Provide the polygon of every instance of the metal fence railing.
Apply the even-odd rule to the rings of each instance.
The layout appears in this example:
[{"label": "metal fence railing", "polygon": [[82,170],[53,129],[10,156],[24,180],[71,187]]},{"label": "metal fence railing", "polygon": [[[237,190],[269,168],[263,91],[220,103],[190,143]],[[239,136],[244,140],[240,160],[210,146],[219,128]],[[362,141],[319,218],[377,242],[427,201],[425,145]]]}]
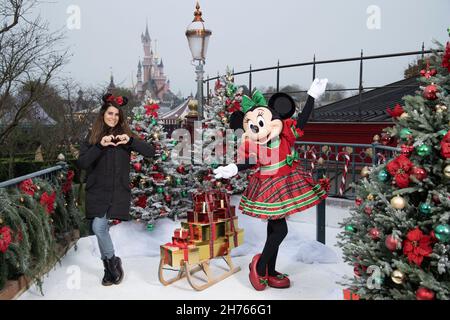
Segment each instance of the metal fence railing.
[{"label": "metal fence railing", "polygon": [[42,180],[52,181],[55,176],[62,170],[64,170],[67,166],[68,165],[64,162],[57,162],[59,163],[55,166],[29,174],[8,180],[6,181],[0,182],[0,188],[13,187],[28,179],[39,178],[44,179]]}]

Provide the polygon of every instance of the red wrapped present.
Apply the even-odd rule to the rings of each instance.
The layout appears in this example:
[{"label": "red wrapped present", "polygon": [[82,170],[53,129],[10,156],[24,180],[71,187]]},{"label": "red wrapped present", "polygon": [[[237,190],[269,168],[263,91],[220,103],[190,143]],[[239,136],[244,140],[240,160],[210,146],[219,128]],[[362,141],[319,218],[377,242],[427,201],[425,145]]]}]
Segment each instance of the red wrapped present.
[{"label": "red wrapped present", "polygon": [[176,228],[174,232],[174,238],[181,239],[188,239],[188,230],[183,228]]},{"label": "red wrapped present", "polygon": [[344,300],[360,300],[360,296],[355,293],[354,293],[349,289],[345,289],[343,290]]}]

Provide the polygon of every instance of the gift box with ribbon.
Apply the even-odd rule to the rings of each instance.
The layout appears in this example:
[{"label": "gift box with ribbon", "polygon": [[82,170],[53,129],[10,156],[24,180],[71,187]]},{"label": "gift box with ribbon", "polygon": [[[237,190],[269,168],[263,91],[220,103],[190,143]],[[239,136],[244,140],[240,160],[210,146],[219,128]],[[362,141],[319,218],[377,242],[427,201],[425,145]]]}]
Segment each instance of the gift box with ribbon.
[{"label": "gift box with ribbon", "polygon": [[343,289],[344,300],[360,300],[360,299],[359,295],[358,295],[349,289]]},{"label": "gift box with ribbon", "polygon": [[188,229],[180,228],[176,228],[174,232],[174,238],[176,238],[182,240],[187,240],[188,238]]},{"label": "gift box with ribbon", "polygon": [[229,243],[230,249],[232,249],[239,246],[239,245],[243,244],[244,240],[244,229],[236,229],[236,231],[227,233],[225,237]]},{"label": "gift box with ribbon", "polygon": [[220,237],[224,237],[226,232],[225,231],[225,221],[218,221],[211,223],[199,223],[181,222],[182,228],[187,229],[189,236],[189,240],[194,241],[206,241],[215,240]]},{"label": "gift box with ribbon", "polygon": [[199,248],[194,245],[177,243],[178,244],[170,243],[165,244],[160,246],[161,253],[161,257],[163,258],[164,263],[173,267],[177,267],[182,265],[182,261],[187,261],[191,264],[199,263],[200,261]]}]

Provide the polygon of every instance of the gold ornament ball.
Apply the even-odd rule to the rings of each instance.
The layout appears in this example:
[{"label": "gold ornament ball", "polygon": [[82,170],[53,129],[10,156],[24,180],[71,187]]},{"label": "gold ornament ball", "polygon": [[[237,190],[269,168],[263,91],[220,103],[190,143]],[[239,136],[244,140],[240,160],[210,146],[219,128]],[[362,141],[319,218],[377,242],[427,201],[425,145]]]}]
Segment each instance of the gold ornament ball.
[{"label": "gold ornament ball", "polygon": [[400,271],[398,270],[396,270],[392,272],[391,277],[392,281],[397,284],[401,284],[403,283],[405,279],[405,275]]},{"label": "gold ornament ball", "polygon": [[404,112],[400,115],[400,117],[398,118],[403,119],[409,118],[409,117],[408,113]]},{"label": "gold ornament ball", "polygon": [[37,186],[37,190],[40,190],[41,189],[40,186]]},{"label": "gold ornament ball", "polygon": [[444,172],[443,170],[445,176],[448,178],[450,178],[450,165],[448,165],[444,168]]},{"label": "gold ornament ball", "polygon": [[4,223],[3,222],[3,221],[0,217],[0,224]]},{"label": "gold ornament ball", "polygon": [[436,112],[441,113],[447,110],[447,107],[445,105],[441,105],[440,104],[436,105]]},{"label": "gold ornament ball", "polygon": [[393,198],[392,198],[390,202],[393,208],[402,210],[406,205],[406,202],[404,198],[398,195]]},{"label": "gold ornament ball", "polygon": [[153,135],[154,139],[158,140],[159,138],[159,134],[158,133],[154,133]]},{"label": "gold ornament ball", "polygon": [[172,175],[171,177],[170,175],[166,177],[166,181],[169,183],[172,183],[173,177],[172,179]]},{"label": "gold ornament ball", "polygon": [[362,168],[360,175],[363,177],[368,177],[370,173],[370,169],[366,166]]},{"label": "gold ornament ball", "polygon": [[325,161],[324,158],[320,157],[318,160],[318,164],[321,165],[323,165]]},{"label": "gold ornament ball", "polygon": [[21,202],[24,202],[24,198],[22,196],[20,199]]},{"label": "gold ornament ball", "polygon": [[374,196],[371,194],[370,193],[367,197],[367,200],[372,201],[374,200]]},{"label": "gold ornament ball", "polygon": [[219,181],[217,181],[216,184],[217,187],[220,188],[222,187],[222,183]]},{"label": "gold ornament ball", "polygon": [[375,142],[379,142],[380,141],[380,137],[377,133],[373,138],[374,143]]},{"label": "gold ornament ball", "polygon": [[226,124],[228,121],[227,117],[224,117],[221,119],[224,124]]}]

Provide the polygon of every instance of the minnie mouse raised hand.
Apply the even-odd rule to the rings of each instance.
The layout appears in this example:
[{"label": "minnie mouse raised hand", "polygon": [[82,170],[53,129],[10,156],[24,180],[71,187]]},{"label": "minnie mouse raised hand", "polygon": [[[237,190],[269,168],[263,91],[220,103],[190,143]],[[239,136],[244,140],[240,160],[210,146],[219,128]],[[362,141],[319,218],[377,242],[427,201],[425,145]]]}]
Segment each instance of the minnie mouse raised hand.
[{"label": "minnie mouse raised hand", "polygon": [[242,103],[242,111],[235,111],[230,118],[230,128],[235,129],[243,129],[242,142],[238,151],[238,163],[220,167],[214,170],[215,178],[232,178],[238,171],[253,168],[259,169],[250,176],[248,186],[242,196],[239,207],[243,213],[255,217],[268,220],[266,242],[262,252],[254,256],[249,266],[250,270],[249,278],[251,283],[256,290],[263,290],[268,286],[279,288],[286,288],[290,286],[290,281],[286,274],[275,271],[278,248],[287,234],[286,216],[299,212],[316,205],[328,196],[326,183],[315,182],[309,173],[303,171],[298,160],[298,154],[295,148],[295,141],[303,135],[303,129],[313,109],[315,99],[319,98],[325,91],[328,79],[315,79],[308,91],[308,98],[302,112],[295,121],[291,118],[295,111],[295,103],[291,96],[284,93],[277,93],[272,96],[268,103],[260,92],[256,91],[251,98],[244,96]]}]

